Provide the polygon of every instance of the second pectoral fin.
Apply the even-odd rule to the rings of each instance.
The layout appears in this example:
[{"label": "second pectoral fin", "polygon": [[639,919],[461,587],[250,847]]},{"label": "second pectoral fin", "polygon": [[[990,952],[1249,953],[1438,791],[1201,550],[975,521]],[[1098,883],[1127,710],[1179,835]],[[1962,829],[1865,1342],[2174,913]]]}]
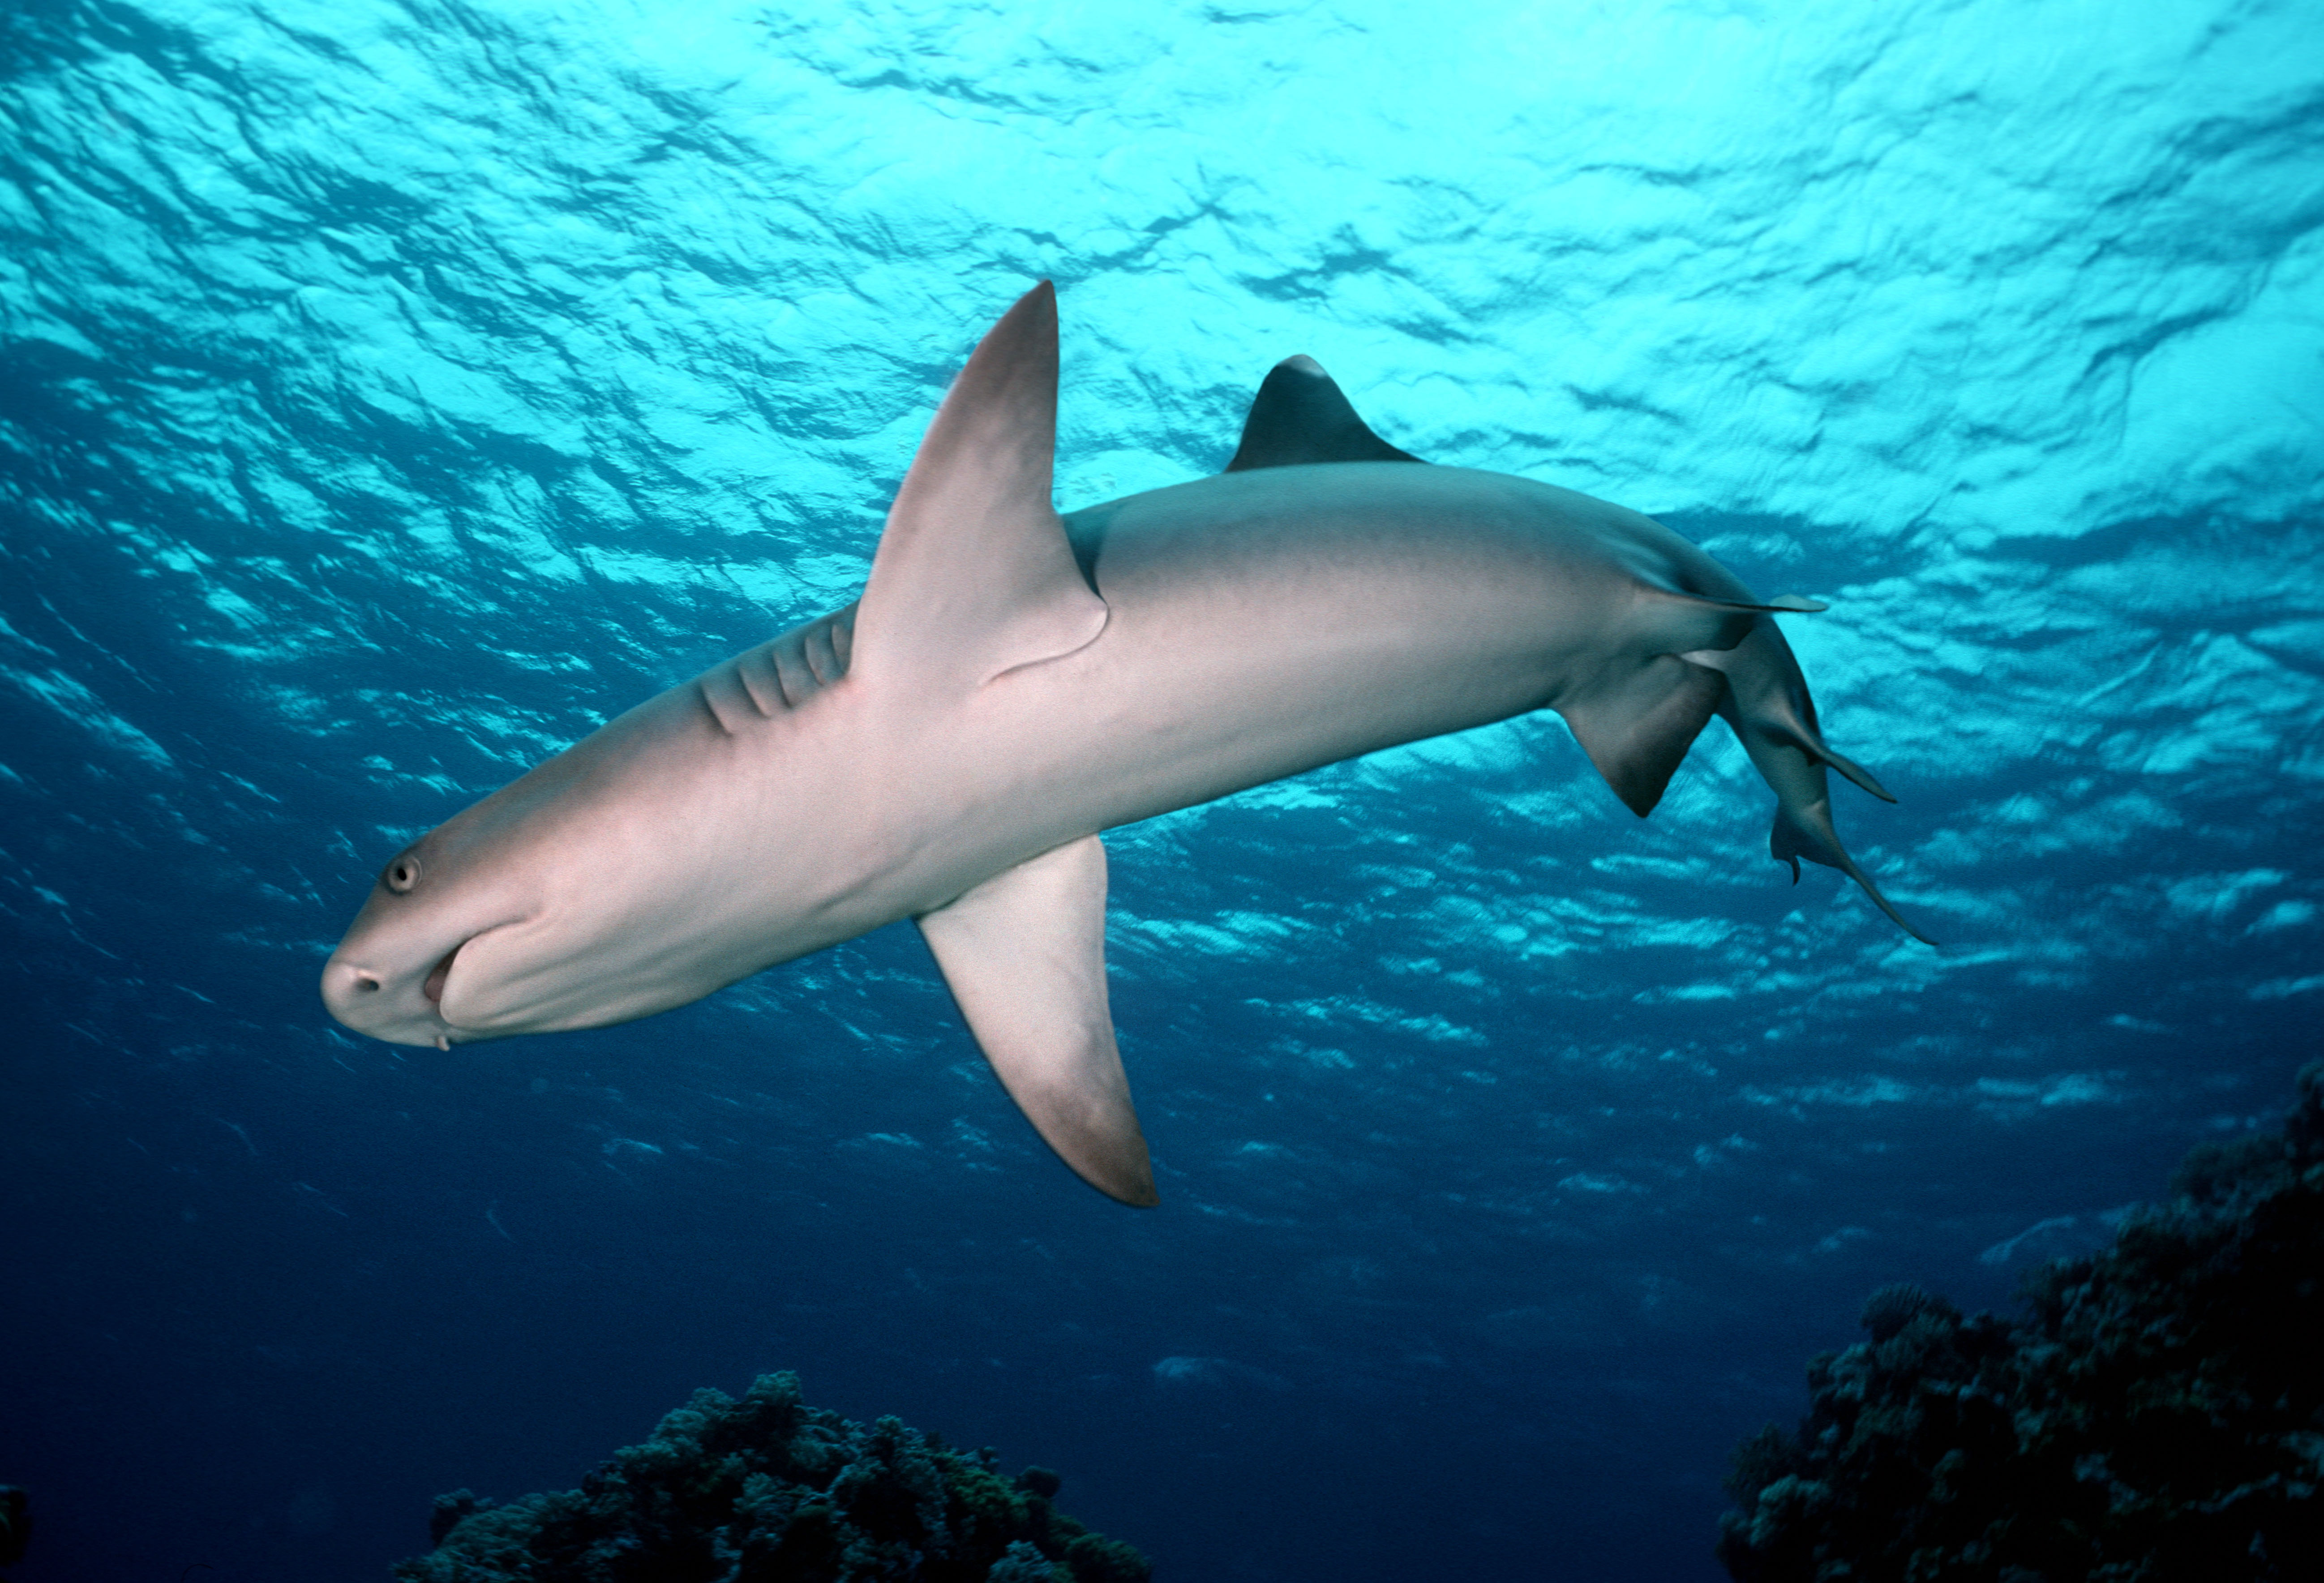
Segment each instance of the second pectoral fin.
[{"label": "second pectoral fin", "polygon": [[1145,1208],[1157,1203],[1148,1151],[1132,1104],[1111,1018],[1103,953],[1106,862],[1102,842],[1092,834],[1009,869],[917,921],[967,1023],[1003,1085],[1047,1144],[1084,1180],[1121,1202]]}]

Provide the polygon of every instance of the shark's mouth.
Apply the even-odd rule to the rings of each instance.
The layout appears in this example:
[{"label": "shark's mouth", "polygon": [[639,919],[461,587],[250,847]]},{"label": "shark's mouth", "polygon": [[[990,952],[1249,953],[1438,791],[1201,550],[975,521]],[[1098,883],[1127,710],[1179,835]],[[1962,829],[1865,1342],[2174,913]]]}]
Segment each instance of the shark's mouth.
[{"label": "shark's mouth", "polygon": [[445,986],[454,961],[468,942],[464,941],[448,952],[435,964],[422,985],[422,992],[428,1000],[439,1008]]},{"label": "shark's mouth", "polygon": [[[525,1024],[521,983],[526,962],[521,942],[512,956],[506,934],[521,919],[489,925],[463,940],[433,965],[420,989],[446,1037],[452,1043],[473,1042],[534,1029]],[[515,970],[519,983],[510,982],[511,969]]]}]

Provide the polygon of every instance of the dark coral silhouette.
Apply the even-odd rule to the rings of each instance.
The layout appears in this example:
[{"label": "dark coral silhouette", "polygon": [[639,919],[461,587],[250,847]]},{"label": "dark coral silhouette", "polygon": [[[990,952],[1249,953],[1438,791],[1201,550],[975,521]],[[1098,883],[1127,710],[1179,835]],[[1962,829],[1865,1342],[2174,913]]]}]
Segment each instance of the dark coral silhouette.
[{"label": "dark coral silhouette", "polygon": [[402,1583],[1146,1583],[1151,1565],[1131,1547],[1091,1532],[1051,1505],[1059,1477],[1046,1468],[1028,1468],[1013,1484],[997,1475],[991,1452],[961,1453],[888,1417],[868,1427],[800,1404],[795,1375],[762,1375],[740,1401],[706,1389],[664,1419],[646,1443],[620,1450],[572,1491],[533,1495],[497,1506],[464,1491],[438,1498],[430,1530],[436,1549],[395,1568]]},{"label": "dark coral silhouette", "polygon": [[23,1560],[30,1535],[29,1495],[23,1487],[12,1485],[0,1485],[0,1564],[13,1563]]},{"label": "dark coral silhouette", "polygon": [[1738,1583],[2308,1583],[2324,1578],[2324,1063],[2301,1073],[2297,1103],[2281,1133],[2193,1150],[2175,1177],[2172,1200],[2131,1216],[2107,1251],[2042,1267],[2024,1283],[2024,1319],[1969,1316],[1914,1286],[1883,1287],[1862,1317],[1873,1339],[1811,1363],[1812,1411],[1796,1434],[1771,1425],[1738,1448],[1728,1486],[1742,1509],[1726,1514],[1718,1555]]},{"label": "dark coral silhouette", "polygon": [[1884,1343],[1903,1331],[1914,1320],[1925,1312],[1943,1312],[1958,1320],[1958,1312],[1943,1299],[1933,1296],[1919,1285],[1909,1283],[1895,1283],[1877,1289],[1868,1298],[1860,1313],[1859,1323],[1870,1334],[1874,1344]]}]

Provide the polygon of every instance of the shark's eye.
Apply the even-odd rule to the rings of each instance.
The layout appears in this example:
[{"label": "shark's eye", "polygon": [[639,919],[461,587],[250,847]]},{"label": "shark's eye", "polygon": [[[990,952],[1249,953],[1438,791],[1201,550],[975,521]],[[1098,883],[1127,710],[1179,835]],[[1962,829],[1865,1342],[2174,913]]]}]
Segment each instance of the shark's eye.
[{"label": "shark's eye", "polygon": [[414,888],[420,876],[420,866],[416,857],[405,853],[392,861],[382,874],[382,882],[392,891],[399,894],[407,893]]}]

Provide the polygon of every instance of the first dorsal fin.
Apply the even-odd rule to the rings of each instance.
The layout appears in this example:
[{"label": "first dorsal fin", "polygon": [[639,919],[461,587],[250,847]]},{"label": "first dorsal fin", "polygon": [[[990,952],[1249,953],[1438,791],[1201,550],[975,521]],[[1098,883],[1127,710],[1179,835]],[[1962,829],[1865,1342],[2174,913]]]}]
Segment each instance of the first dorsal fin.
[{"label": "first dorsal fin", "polygon": [[983,338],[948,391],[892,504],[855,620],[850,670],[873,687],[898,677],[917,687],[938,677],[971,687],[1017,667],[1073,651],[1092,641],[1107,622],[1107,607],[1081,575],[1052,501],[1058,366],[1055,289],[1044,281],[1018,301]]},{"label": "first dorsal fin", "polygon": [[1225,472],[1323,463],[1422,460],[1380,439],[1361,419],[1334,381],[1312,358],[1297,354],[1276,365],[1262,382],[1247,416],[1237,451]]},{"label": "first dorsal fin", "polygon": [[1099,837],[1090,834],[1010,868],[916,920],[970,1028],[1009,1093],[1051,1148],[1084,1181],[1124,1204],[1149,1208],[1157,1202],[1147,1146],[1134,1111],[1110,1015],[1103,951],[1107,861]]}]

